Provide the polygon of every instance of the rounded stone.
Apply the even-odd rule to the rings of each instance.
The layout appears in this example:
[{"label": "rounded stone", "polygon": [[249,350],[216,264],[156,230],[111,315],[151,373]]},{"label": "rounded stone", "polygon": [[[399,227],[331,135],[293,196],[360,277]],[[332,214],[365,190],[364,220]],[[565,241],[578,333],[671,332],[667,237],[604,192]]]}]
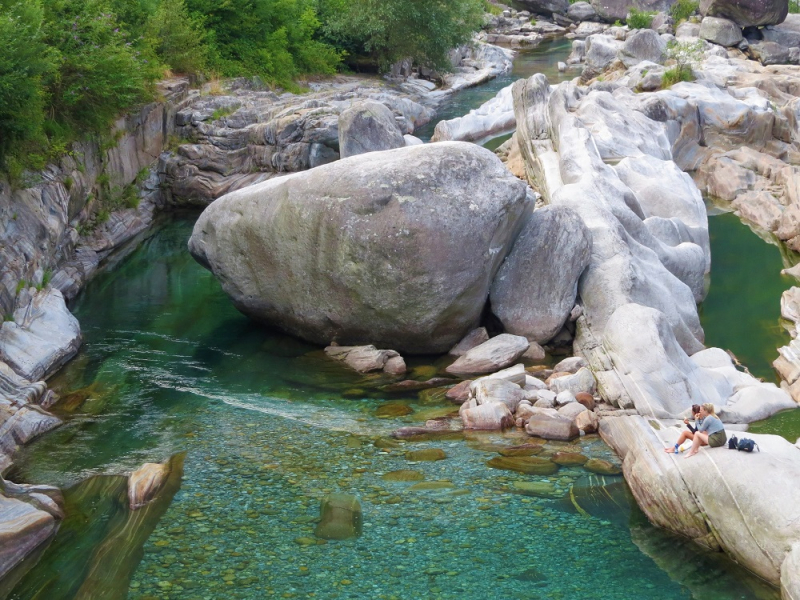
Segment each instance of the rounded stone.
[{"label": "rounded stone", "polygon": [[621,469],[610,462],[600,459],[590,459],[582,466],[588,471],[596,474],[605,475],[617,475],[621,473]]},{"label": "rounded stone", "polygon": [[446,459],[446,453],[440,449],[433,448],[429,449],[425,449],[410,451],[406,453],[405,458],[409,461],[437,461]]},{"label": "rounded stone", "polygon": [[531,456],[527,456],[507,457],[499,456],[491,459],[486,464],[493,468],[514,471],[532,475],[549,475],[557,473],[559,466],[547,459]]}]

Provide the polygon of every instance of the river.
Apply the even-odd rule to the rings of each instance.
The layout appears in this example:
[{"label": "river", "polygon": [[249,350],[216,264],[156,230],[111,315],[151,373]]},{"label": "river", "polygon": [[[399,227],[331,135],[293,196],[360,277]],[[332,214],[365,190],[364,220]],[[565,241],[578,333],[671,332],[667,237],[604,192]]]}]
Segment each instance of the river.
[{"label": "river", "polygon": [[[253,324],[234,309],[214,278],[189,256],[185,246],[197,214],[172,215],[132,254],[90,283],[72,306],[85,334],[83,351],[51,383],[64,398],[56,410],[67,423],[24,449],[9,478],[64,486],[68,515],[54,541],[8,596],[15,599],[130,598],[424,598],[681,599],[777,599],[779,594],[726,559],[652,527],[635,505],[621,476],[597,476],[578,466],[561,466],[555,474],[537,476],[493,469],[486,463],[502,449],[532,440],[519,432],[471,434],[456,438],[402,443],[388,437],[392,429],[454,412],[439,392],[392,396],[379,390],[381,376],[359,376],[327,360],[318,348]],[[185,452],[184,475],[171,503],[148,517],[144,540],[127,528],[132,519],[123,491],[109,474],[135,469],[143,462],[163,460]],[[337,490],[358,496],[363,512],[363,535],[348,541],[318,541],[313,533],[322,497]],[[546,442],[539,457],[567,451],[618,462],[598,436],[591,434],[572,443]],[[452,100],[460,115],[491,97],[504,82],[495,81],[481,89],[464,91]],[[438,357],[417,357],[410,361],[413,379],[427,379],[444,365]],[[562,61],[569,45],[560,42],[516,61]],[[429,462],[409,461],[405,452],[422,448],[441,448],[447,458]]]}]

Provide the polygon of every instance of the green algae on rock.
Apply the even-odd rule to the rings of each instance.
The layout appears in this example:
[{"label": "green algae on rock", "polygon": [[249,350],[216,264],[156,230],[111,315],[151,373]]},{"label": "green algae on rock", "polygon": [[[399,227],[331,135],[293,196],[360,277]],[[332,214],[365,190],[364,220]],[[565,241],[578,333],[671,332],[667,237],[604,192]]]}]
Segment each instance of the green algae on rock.
[{"label": "green algae on rock", "polygon": [[320,521],[316,527],[314,533],[317,537],[330,540],[342,540],[360,536],[362,532],[362,511],[360,502],[354,495],[343,493],[334,493],[327,496],[322,500],[320,510]]},{"label": "green algae on rock", "polygon": [[405,454],[406,460],[415,462],[422,461],[437,461],[446,459],[447,457],[446,453],[442,450],[437,448],[431,448],[429,449],[425,449],[410,451]]},{"label": "green algae on rock", "polygon": [[547,459],[531,456],[521,456],[507,457],[499,456],[491,459],[487,462],[487,466],[498,469],[517,471],[522,473],[536,475],[550,475],[556,473],[559,468],[556,464]]}]

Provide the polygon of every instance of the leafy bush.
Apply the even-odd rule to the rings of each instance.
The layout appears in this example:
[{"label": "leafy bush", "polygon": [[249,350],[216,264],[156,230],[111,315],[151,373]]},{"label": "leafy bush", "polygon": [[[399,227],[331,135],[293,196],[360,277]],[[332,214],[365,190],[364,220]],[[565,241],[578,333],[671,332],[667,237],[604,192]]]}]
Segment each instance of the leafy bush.
[{"label": "leafy bush", "polygon": [[800,13],[800,0],[789,0],[788,7],[788,12],[794,14]]},{"label": "leafy bush", "polygon": [[447,2],[440,0],[320,0],[324,36],[332,43],[352,54],[367,56],[384,70],[399,60],[410,58],[419,65],[441,71],[448,71],[452,69],[448,56],[451,49],[469,42],[473,34],[481,25],[483,12],[480,0],[451,0]]},{"label": "leafy bush", "polygon": [[673,40],[667,46],[667,58],[674,61],[675,65],[665,71],[662,80],[662,87],[666,88],[679,82],[693,81],[695,79],[692,68],[701,59],[704,48],[703,40],[696,40],[692,42],[680,42]]},{"label": "leafy bush", "polygon": [[699,2],[692,0],[678,0],[670,7],[670,13],[676,25],[683,21],[687,20],[692,15],[698,11],[699,7]]},{"label": "leafy bush", "polygon": [[632,29],[646,29],[651,26],[655,13],[644,11],[640,11],[632,7],[626,20],[628,26]]},{"label": "leafy bush", "polygon": [[44,106],[45,96],[43,80],[51,75],[56,69],[55,54],[44,44],[42,31],[43,11],[38,0],[25,0],[13,3],[0,0],[0,165],[7,153],[20,144],[41,137],[44,120]]}]

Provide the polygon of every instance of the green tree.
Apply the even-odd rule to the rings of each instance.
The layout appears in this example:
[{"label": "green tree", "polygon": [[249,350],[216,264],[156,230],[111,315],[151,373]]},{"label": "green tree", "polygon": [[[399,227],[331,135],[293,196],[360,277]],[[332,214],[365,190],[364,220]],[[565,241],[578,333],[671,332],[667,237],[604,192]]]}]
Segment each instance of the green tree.
[{"label": "green tree", "polygon": [[316,39],[315,34],[319,26],[313,0],[192,0],[187,0],[186,5],[193,14],[203,15],[206,28],[209,32],[210,66],[226,76],[259,75],[270,81],[287,84],[296,76],[303,73],[334,73],[340,61],[340,54],[331,46]]},{"label": "green tree", "polygon": [[191,15],[182,0],[161,0],[157,8],[147,20],[145,28],[145,37],[147,44],[160,59],[173,70],[182,73],[200,73],[205,69],[207,51],[202,19]]},{"label": "green tree", "polygon": [[108,4],[101,0],[48,0],[45,13],[47,42],[57,50],[60,56],[59,71],[48,83],[50,98],[50,118],[76,131],[103,132],[125,109],[153,98],[153,83],[161,74],[161,67],[139,50],[118,23]]},{"label": "green tree", "polygon": [[330,41],[352,53],[369,56],[384,70],[395,61],[410,57],[418,64],[446,72],[452,68],[447,53],[453,48],[468,42],[482,23],[484,9],[482,0],[320,0],[324,34]]},{"label": "green tree", "polygon": [[44,42],[42,29],[43,11],[38,0],[25,0],[13,3],[0,0],[0,69],[0,163],[13,146],[40,136],[44,115],[45,94],[42,80],[55,70],[54,54]]}]

